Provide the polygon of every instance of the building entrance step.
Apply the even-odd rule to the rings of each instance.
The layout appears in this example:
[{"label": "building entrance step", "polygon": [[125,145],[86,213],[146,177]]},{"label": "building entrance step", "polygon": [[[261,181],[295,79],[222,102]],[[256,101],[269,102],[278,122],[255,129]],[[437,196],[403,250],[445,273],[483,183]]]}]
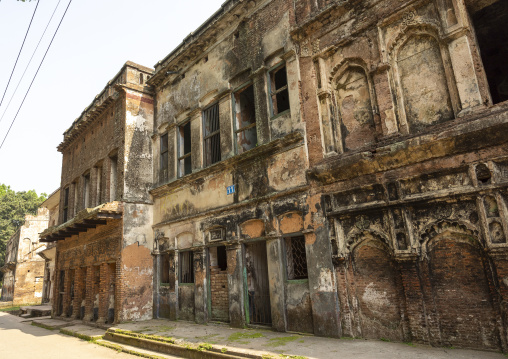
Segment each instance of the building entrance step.
[{"label": "building entrance step", "polygon": [[193,359],[233,359],[258,358],[257,356],[247,355],[243,353],[235,353],[210,344],[196,344],[177,342],[171,338],[142,334],[114,328],[110,328],[105,334],[104,339],[111,342],[122,345],[126,345],[146,350],[149,350],[165,354],[174,355],[178,357]]}]

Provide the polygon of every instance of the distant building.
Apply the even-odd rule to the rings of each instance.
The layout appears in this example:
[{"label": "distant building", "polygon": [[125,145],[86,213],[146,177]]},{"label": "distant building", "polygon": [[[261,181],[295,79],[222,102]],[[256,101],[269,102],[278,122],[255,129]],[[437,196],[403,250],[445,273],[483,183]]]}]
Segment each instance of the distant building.
[{"label": "distant building", "polygon": [[8,241],[5,256],[5,265],[0,269],[4,274],[1,301],[12,301],[13,305],[30,304],[39,304],[44,301],[49,301],[49,296],[44,295],[47,285],[51,285],[48,281],[50,277],[45,281],[46,260],[40,255],[47,250],[47,244],[39,242],[39,234],[48,228],[48,224],[53,220],[58,213],[59,191],[56,191],[39,207],[37,215],[26,215],[24,223]]},{"label": "distant building", "polygon": [[153,263],[151,252],[153,244],[151,224],[152,220],[152,206],[148,190],[151,186],[152,167],[151,150],[151,138],[153,122],[153,99],[146,81],[152,74],[153,70],[128,61],[89,106],[64,134],[64,139],[57,149],[63,154],[59,222],[41,234],[41,242],[56,243],[55,255],[56,261],[53,289],[53,316],[67,318],[82,319],[86,322],[111,323],[121,321],[152,318],[152,281]]},{"label": "distant building", "polygon": [[[42,303],[47,303],[52,304],[52,292],[55,280],[56,247],[56,243],[51,242],[47,244],[46,248],[38,253],[45,261],[44,279],[42,299]],[[46,201],[41,204],[41,206],[49,209],[49,227],[55,226],[58,222],[60,197],[60,191],[59,189],[50,195]]]}]

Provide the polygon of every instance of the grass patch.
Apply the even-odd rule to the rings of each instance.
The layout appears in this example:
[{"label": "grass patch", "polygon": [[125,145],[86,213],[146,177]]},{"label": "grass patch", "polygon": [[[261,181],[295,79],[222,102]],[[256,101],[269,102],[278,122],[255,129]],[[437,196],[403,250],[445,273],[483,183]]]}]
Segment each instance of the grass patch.
[{"label": "grass patch", "polygon": [[380,340],[385,342],[389,342],[392,340],[385,338],[381,337]]},{"label": "grass patch", "polygon": [[130,331],[118,329],[115,329],[114,332],[115,333],[129,336],[143,339],[147,339],[162,342],[173,344],[175,344],[174,338],[170,338],[153,335],[138,333],[137,333]]},{"label": "grass patch", "polygon": [[208,334],[210,335],[200,336],[196,336],[195,338],[197,339],[206,340],[219,336],[219,334]]},{"label": "grass patch", "polygon": [[284,354],[280,354],[280,357],[284,359],[308,359],[308,358],[304,356],[290,355]]},{"label": "grass patch", "polygon": [[0,312],[9,312],[18,311],[20,310],[20,306],[14,306],[10,307],[0,308]]},{"label": "grass patch", "polygon": [[211,344],[207,343],[200,343],[198,346],[197,350],[200,351],[211,350],[213,348]]},{"label": "grass patch", "polygon": [[404,344],[412,347],[416,347],[414,346],[416,345],[411,342],[404,342]]},{"label": "grass patch", "polygon": [[247,339],[252,339],[264,337],[265,336],[261,333],[257,332],[252,333],[244,332],[236,332],[229,336],[228,340],[231,341],[235,341],[244,344],[248,344],[249,342],[244,340]]},{"label": "grass patch", "polygon": [[267,346],[274,347],[282,346],[299,339],[299,337],[297,336],[286,336],[288,337],[283,337],[271,338],[268,343]]},{"label": "grass patch", "polygon": [[50,330],[55,330],[55,328],[51,327],[41,323],[32,322],[31,325],[34,326],[45,329]]}]

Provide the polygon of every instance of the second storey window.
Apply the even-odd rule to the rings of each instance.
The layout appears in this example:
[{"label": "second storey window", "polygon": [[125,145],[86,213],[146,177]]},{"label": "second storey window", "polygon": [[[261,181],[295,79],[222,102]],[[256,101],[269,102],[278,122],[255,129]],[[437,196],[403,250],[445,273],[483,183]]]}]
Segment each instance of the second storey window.
[{"label": "second storey window", "polygon": [[192,172],[191,151],[191,124],[189,120],[188,122],[183,125],[179,126],[178,143],[178,173],[179,177],[181,177],[191,173]]},{"label": "second storey window", "polygon": [[207,109],[203,112],[203,141],[204,163],[205,167],[213,164],[217,162],[221,161],[220,135],[219,114],[219,107],[218,103],[213,105]]},{"label": "second storey window", "polygon": [[271,111],[273,116],[277,115],[281,113],[290,109],[289,97],[288,88],[286,68],[285,66],[280,66],[269,72],[270,89]]},{"label": "second storey window", "polygon": [[68,187],[64,189],[64,193],[63,210],[63,223],[67,222],[68,218],[69,202],[69,187]]},{"label": "second storey window", "polygon": [[251,149],[257,145],[256,119],[255,112],[254,92],[252,84],[238,91],[234,95],[235,130],[237,145],[237,153],[239,154]]},{"label": "second storey window", "polygon": [[167,181],[168,177],[168,135],[167,133],[163,135],[162,135],[160,139],[160,171],[159,173],[160,181],[163,182]]}]

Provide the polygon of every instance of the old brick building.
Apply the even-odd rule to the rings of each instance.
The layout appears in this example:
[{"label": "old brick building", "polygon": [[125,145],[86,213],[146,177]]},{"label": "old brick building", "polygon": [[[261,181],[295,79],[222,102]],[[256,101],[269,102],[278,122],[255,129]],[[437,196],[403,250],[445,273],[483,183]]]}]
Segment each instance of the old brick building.
[{"label": "old brick building", "polygon": [[265,324],[279,330],[310,332],[320,335],[385,338],[443,345],[506,350],[506,261],[508,150],[507,76],[503,66],[508,40],[504,27],[508,14],[506,2],[490,0],[356,1],[308,0],[230,1],[157,65],[151,83],[156,93],[156,114],[154,122],[154,221],[155,237],[154,316],[174,319],[229,321],[232,325]]},{"label": "old brick building", "polygon": [[59,149],[63,152],[61,225],[42,234],[46,241],[58,241],[54,314],[108,322],[151,317],[206,322],[228,322],[231,326],[266,325],[280,331],[306,332],[329,337],[349,336],[420,342],[435,345],[507,350],[508,234],[508,73],[506,67],[508,5],[505,1],[439,0],[230,0],[155,67],[155,71],[144,87],[149,70],[129,62],[66,133]]},{"label": "old brick building", "polygon": [[151,250],[153,243],[151,226],[152,218],[152,206],[148,191],[151,185],[152,164],[151,157],[151,138],[153,119],[153,99],[145,81],[153,74],[151,69],[133,63],[127,62],[117,74],[64,134],[64,139],[57,149],[63,153],[59,225],[50,228],[40,235],[43,241],[56,243],[56,280],[53,293],[53,316],[76,318],[100,323],[152,318],[152,275],[153,265]]},{"label": "old brick building", "polygon": [[327,336],[326,328],[331,325],[338,336],[337,321],[330,320],[329,312],[337,305],[337,296],[318,293],[321,285],[319,271],[333,272],[331,258],[327,250],[328,265],[320,256],[305,252],[305,242],[313,242],[314,234],[309,226],[311,208],[320,205],[307,195],[305,131],[301,115],[300,74],[296,49],[290,38],[292,2],[287,0],[269,1],[229,1],[205,23],[156,66],[156,72],[149,82],[154,85],[156,96],[156,113],[154,129],[154,219],[158,276],[154,278],[154,304],[156,317],[198,321],[224,321],[236,326],[248,324],[267,325],[281,331],[315,332]]},{"label": "old brick building", "polygon": [[4,273],[4,277],[0,300],[10,302],[14,305],[33,304],[39,304],[47,299],[43,293],[47,293],[46,288],[51,285],[48,281],[50,276],[45,273],[47,265],[45,260],[41,254],[48,250],[49,245],[39,242],[39,234],[45,230],[54,219],[58,212],[59,192],[58,190],[52,194],[39,206],[37,215],[33,215],[27,214],[23,224],[12,236],[7,243],[5,257],[5,264],[0,270]]},{"label": "old brick building", "polygon": [[302,84],[302,116],[306,122],[310,167],[308,173],[312,196],[320,196],[323,210],[315,214],[325,225],[316,231],[316,241],[329,242],[333,261],[332,284],[328,290],[338,295],[338,316],[341,335],[421,342],[436,345],[507,350],[507,283],[508,118],[508,76],[505,68],[508,37],[505,24],[508,19],[508,3],[504,1],[439,0],[435,1],[374,1],[295,1],[295,22],[291,35],[297,41]]}]

